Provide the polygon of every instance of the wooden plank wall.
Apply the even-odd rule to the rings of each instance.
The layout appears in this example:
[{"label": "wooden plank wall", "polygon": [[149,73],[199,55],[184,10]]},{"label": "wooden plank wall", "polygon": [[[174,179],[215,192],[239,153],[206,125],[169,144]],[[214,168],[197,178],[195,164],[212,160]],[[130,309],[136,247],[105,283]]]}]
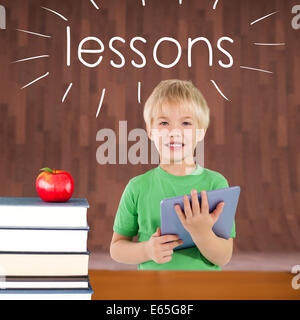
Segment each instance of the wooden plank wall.
[{"label": "wooden plank wall", "polygon": [[[7,11],[7,29],[0,32],[0,196],[36,196],[34,182],[40,168],[47,166],[70,171],[76,183],[74,197],[86,197],[90,203],[89,222],[91,229],[89,240],[89,250],[108,251],[114,217],[123,190],[129,179],[156,166],[156,164],[99,164],[96,160],[96,150],[103,143],[95,140],[99,129],[111,128],[119,135],[119,121],[127,121],[128,132],[135,128],[143,128],[143,104],[159,80],[176,78],[192,80],[205,96],[211,109],[211,123],[205,139],[205,167],[221,172],[232,185],[240,185],[242,190],[236,222],[237,237],[235,243],[235,251],[291,251],[300,249],[300,154],[299,150],[300,124],[300,30],[293,30],[291,24],[292,17],[291,8],[300,1],[270,0],[219,0],[214,11],[212,0],[183,0],[181,5],[175,0],[145,0],[145,8],[139,0],[94,0],[100,6],[99,11],[87,0],[1,0]],[[163,69],[155,64],[152,57],[153,47],[160,37],[172,37],[178,40],[183,50],[180,62],[172,69]],[[77,56],[77,48],[81,40],[88,36],[95,36],[102,40],[105,46],[102,63],[96,68],[87,68],[80,63]],[[209,68],[207,47],[196,44],[193,50],[192,69],[187,66],[187,39],[205,36],[212,42],[214,53],[213,66]],[[234,44],[225,45],[235,60],[233,67],[228,69],[221,68],[217,62],[226,57],[216,50],[217,39],[225,35],[234,39]],[[147,67],[140,69],[135,68],[129,63],[132,59],[141,64],[140,58],[128,48],[133,36],[143,36],[148,42],[135,44],[147,57]],[[115,36],[123,37],[127,43],[116,46],[124,55],[127,64],[122,68],[113,68],[109,62],[112,58],[116,64],[122,60],[108,49],[109,40]],[[158,52],[158,58],[166,64],[175,59],[177,54],[175,45],[163,43]],[[66,26],[71,28],[71,65],[67,67]],[[17,63],[10,63],[17,60],[40,55],[49,55],[51,57]],[[47,72],[49,76],[23,90],[22,87]],[[98,119],[96,115],[103,88],[107,89]],[[285,46],[256,46],[254,42],[285,43]],[[21,29],[52,36],[48,39],[15,30]],[[66,17],[68,22],[40,7],[43,6],[55,10]],[[230,101],[226,101],[217,91],[210,80],[214,80]],[[268,73],[241,69],[240,66],[259,68],[274,72]],[[141,104],[137,99],[137,83],[141,81]],[[256,19],[274,12],[273,16],[251,25]],[[71,81],[73,85],[63,104],[62,98]],[[128,148],[134,143],[128,141]]]}]

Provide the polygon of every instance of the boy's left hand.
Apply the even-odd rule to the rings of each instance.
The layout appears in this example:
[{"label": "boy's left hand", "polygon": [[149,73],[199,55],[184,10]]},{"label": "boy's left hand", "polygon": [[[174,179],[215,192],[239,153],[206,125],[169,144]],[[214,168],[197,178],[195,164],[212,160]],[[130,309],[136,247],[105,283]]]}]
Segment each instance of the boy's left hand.
[{"label": "boy's left hand", "polygon": [[197,191],[193,189],[191,192],[191,196],[192,208],[191,208],[189,199],[187,195],[184,196],[184,214],[181,209],[181,208],[178,204],[174,206],[177,214],[181,222],[186,230],[190,233],[192,237],[206,234],[211,231],[213,226],[218,219],[221,213],[224,206],[224,202],[220,202],[212,213],[209,213],[209,208],[206,191],[201,191],[201,209],[198,198]]}]

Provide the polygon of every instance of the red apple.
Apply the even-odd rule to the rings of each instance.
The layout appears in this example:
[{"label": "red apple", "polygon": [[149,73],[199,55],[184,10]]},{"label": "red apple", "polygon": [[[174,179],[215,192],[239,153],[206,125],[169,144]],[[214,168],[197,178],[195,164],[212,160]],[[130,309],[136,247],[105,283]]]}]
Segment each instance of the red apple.
[{"label": "red apple", "polygon": [[49,168],[44,168],[39,171],[44,171],[39,174],[36,180],[36,189],[38,194],[42,200],[49,202],[64,202],[68,201],[71,197],[73,193],[74,189],[74,182],[72,177],[70,173],[66,171],[60,170],[53,170]]}]

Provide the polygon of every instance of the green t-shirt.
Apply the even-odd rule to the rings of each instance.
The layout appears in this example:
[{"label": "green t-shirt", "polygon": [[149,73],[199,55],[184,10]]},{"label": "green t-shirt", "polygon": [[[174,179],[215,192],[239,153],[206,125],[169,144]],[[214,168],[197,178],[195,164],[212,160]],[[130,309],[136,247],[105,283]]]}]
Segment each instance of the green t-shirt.
[{"label": "green t-shirt", "polygon": [[[160,203],[162,199],[189,194],[193,188],[199,192],[203,190],[211,190],[228,187],[228,183],[225,177],[219,173],[209,169],[203,168],[197,163],[197,168],[190,174],[183,176],[174,175],[163,170],[159,165],[143,174],[130,179],[123,192],[117,211],[113,227],[114,232],[124,236],[133,237],[138,235],[138,241],[148,241],[151,237],[161,225],[160,220]],[[215,265],[206,259],[196,246],[188,249],[174,250],[171,261],[160,265],[152,260],[137,265],[139,270],[222,270],[219,266]],[[235,238],[235,223],[234,221],[230,237]]]}]

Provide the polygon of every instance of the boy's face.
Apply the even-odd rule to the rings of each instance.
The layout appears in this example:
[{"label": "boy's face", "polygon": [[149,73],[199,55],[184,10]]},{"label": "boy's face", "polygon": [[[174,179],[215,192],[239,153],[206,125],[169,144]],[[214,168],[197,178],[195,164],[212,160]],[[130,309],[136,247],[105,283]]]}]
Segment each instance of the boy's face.
[{"label": "boy's face", "polygon": [[167,164],[183,164],[183,162],[191,165],[195,163],[193,156],[197,143],[203,139],[207,129],[200,129],[194,116],[191,111],[185,111],[182,107],[175,105],[167,104],[162,106],[163,111],[158,113],[152,120],[152,127],[147,129],[149,138],[153,141],[160,155],[160,163]]}]

